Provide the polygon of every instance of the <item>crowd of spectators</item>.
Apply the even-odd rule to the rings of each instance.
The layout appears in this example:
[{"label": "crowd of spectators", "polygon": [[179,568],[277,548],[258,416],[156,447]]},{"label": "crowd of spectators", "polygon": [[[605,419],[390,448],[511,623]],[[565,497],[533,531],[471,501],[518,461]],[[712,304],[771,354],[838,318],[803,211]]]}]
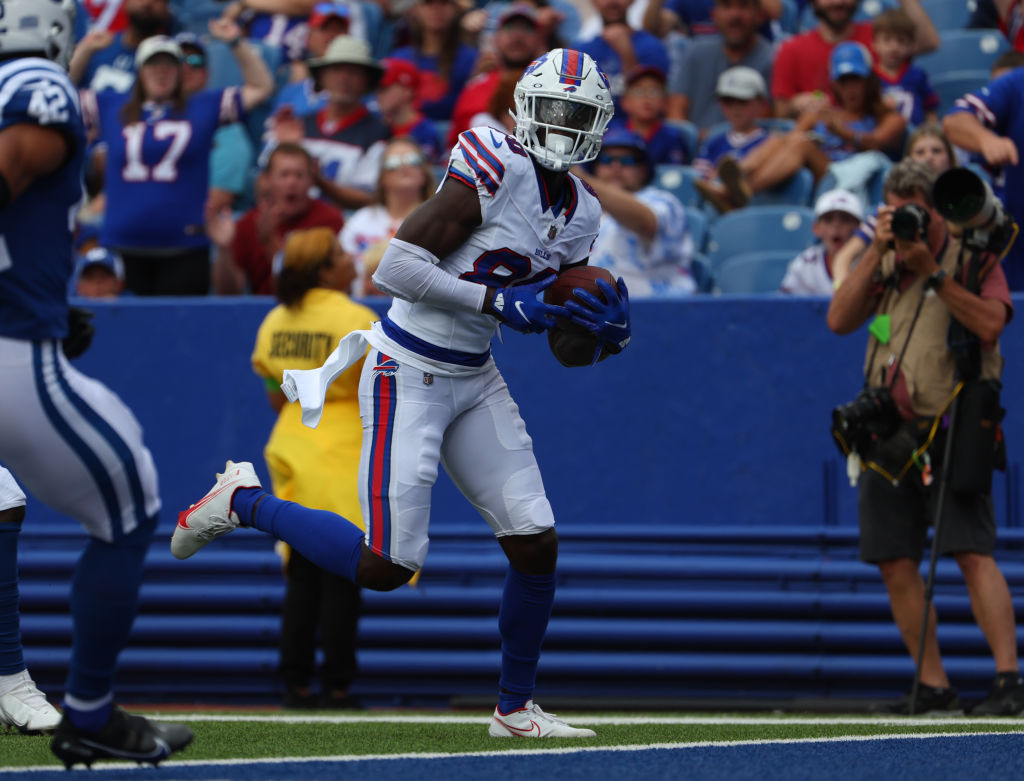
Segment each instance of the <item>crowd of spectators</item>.
[{"label": "crowd of spectators", "polygon": [[[338,0],[236,0],[225,5],[189,0],[125,0],[84,5],[88,22],[71,59],[70,75],[81,89],[93,147],[86,173],[88,200],[78,219],[106,254],[78,258],[81,276],[110,275],[110,285],[72,284],[79,295],[131,293],[138,295],[272,294],[287,234],[298,228],[329,227],[356,263],[352,295],[379,295],[368,278],[381,249],[403,219],[435,186],[459,133],[480,124],[511,133],[512,89],[526,65],[552,47],[569,46],[591,54],[608,77],[616,103],[615,146],[583,174],[599,190],[605,210],[602,263],[628,276],[635,296],[664,297],[707,289],[702,229],[720,213],[781,202],[816,212],[815,293],[828,294],[820,276],[837,281],[869,240],[874,207],[868,180],[906,154],[934,166],[971,163],[1000,191],[1004,167],[950,146],[936,121],[948,111],[933,87],[936,75],[913,59],[941,49],[942,34],[929,15],[930,0],[886,0],[873,4],[873,18],[854,0],[481,0]],[[1024,60],[1020,2],[983,0],[964,12],[961,26],[996,28],[1007,69]],[[819,212],[826,189],[854,197],[865,220],[842,249],[829,226],[853,220],[852,208]],[[693,174],[694,197],[662,186],[658,170],[684,167]],[[789,187],[803,176],[812,187]]]}]

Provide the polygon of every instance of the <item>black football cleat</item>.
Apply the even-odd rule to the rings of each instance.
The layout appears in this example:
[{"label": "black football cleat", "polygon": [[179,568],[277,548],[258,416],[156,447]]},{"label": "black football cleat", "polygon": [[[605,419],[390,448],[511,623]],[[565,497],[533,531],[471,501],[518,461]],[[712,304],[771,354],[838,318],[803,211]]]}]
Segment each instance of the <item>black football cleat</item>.
[{"label": "black football cleat", "polygon": [[183,725],[163,723],[149,720],[140,716],[130,714],[114,705],[110,718],[105,726],[97,732],[86,732],[74,726],[66,714],[57,728],[51,743],[51,749],[69,770],[76,764],[81,763],[89,767],[98,759],[119,759],[151,764],[155,767],[174,752],[182,750],[190,744],[193,738],[192,730]]}]

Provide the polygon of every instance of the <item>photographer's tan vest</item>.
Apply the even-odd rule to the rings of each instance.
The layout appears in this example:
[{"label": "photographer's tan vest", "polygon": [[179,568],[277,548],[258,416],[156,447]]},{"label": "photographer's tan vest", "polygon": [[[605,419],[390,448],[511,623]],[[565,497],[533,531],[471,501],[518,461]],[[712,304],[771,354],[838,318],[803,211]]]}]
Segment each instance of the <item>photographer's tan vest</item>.
[{"label": "photographer's tan vest", "polygon": [[[942,412],[955,386],[955,368],[953,356],[947,346],[947,334],[951,318],[947,305],[936,295],[926,295],[900,367],[906,382],[913,411],[917,416],[930,417]],[[924,292],[925,277],[919,277],[902,292],[896,290],[883,292],[882,301],[891,317],[889,344],[879,344],[875,351],[876,340],[872,335],[868,341],[865,369],[870,387],[888,386],[891,382],[890,367],[898,358],[906,342],[918,303]],[[997,342],[991,350],[982,350],[982,379],[1000,379],[1004,361]],[[953,279],[961,246],[959,238],[951,236],[939,265]],[[882,257],[880,267],[883,278],[893,273],[895,265],[895,251],[888,251]]]}]

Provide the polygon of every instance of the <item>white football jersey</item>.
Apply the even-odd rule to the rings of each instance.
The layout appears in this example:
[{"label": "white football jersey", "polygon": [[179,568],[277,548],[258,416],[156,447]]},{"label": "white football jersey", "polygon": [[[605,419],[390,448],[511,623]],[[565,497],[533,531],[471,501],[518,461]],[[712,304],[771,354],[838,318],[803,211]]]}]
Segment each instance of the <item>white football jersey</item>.
[{"label": "white football jersey", "polygon": [[[577,177],[569,173],[562,202],[553,205],[531,157],[514,138],[491,128],[477,127],[461,133],[451,153],[446,176],[477,190],[483,220],[463,246],[439,261],[439,267],[452,275],[496,288],[537,280],[587,258],[599,230],[601,206],[594,192]],[[499,321],[491,315],[458,311],[395,299],[387,316],[394,325],[436,349],[433,354],[486,354]]]}]

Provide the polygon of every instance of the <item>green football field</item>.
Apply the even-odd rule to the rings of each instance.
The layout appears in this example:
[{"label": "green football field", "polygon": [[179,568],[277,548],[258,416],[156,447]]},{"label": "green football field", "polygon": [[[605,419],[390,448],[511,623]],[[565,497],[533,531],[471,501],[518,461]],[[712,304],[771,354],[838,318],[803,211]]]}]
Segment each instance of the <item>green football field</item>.
[{"label": "green football field", "polygon": [[[594,739],[574,741],[544,741],[489,738],[487,734],[488,712],[370,712],[355,714],[242,712],[162,713],[146,710],[145,715],[190,724],[196,735],[193,745],[173,758],[182,762],[204,760],[237,760],[275,758],[426,756],[503,751],[531,751],[586,747],[670,747],[750,744],[879,736],[909,736],[1011,733],[1024,734],[1024,719],[915,718],[896,719],[866,716],[750,714],[559,713],[574,725],[592,727],[599,735]],[[20,768],[59,765],[49,751],[49,737],[0,733],[0,776]]]}]

